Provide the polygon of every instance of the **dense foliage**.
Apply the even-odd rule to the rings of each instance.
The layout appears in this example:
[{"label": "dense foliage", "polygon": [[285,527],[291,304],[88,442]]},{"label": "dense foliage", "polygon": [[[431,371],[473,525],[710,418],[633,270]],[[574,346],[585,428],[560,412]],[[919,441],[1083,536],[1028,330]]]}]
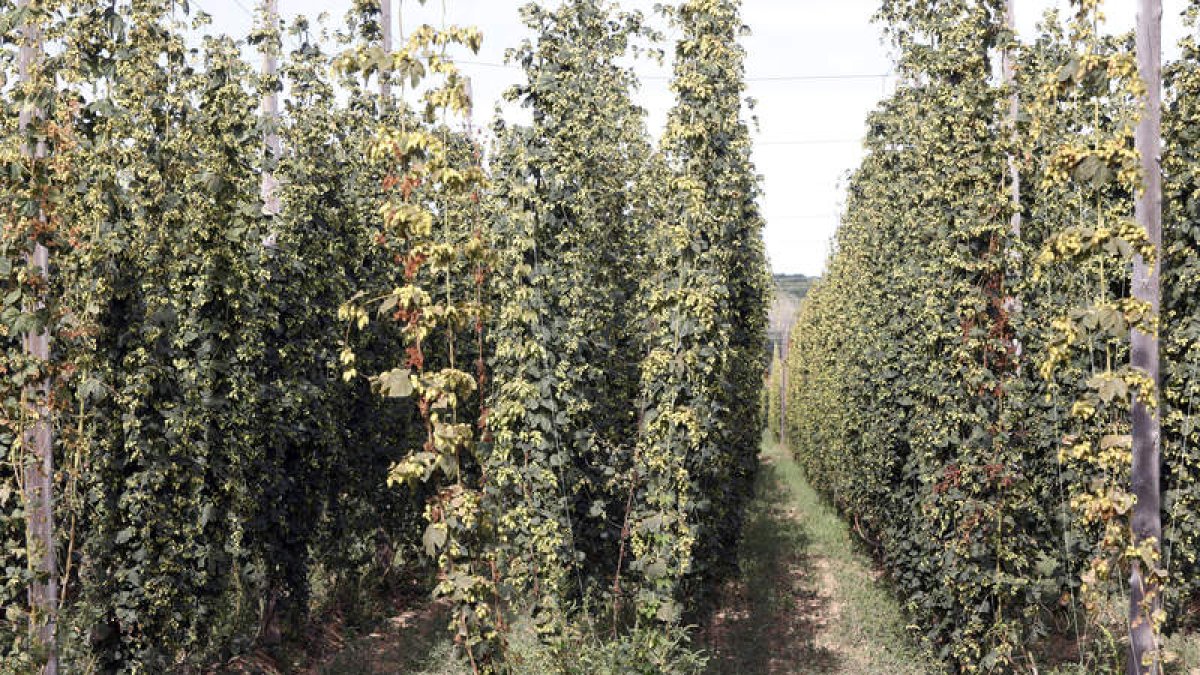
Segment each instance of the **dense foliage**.
[{"label": "dense foliage", "polygon": [[[300,19],[285,28],[267,1],[247,42],[207,34],[209,18],[168,0],[14,4],[0,0],[0,191],[6,206],[0,238],[0,451],[0,601],[0,672],[30,673],[54,653],[66,672],[197,672],[304,635],[307,623],[325,606],[347,613],[381,600],[396,576],[416,577],[453,606],[450,630],[465,662],[476,671],[502,670],[513,627],[532,623],[556,669],[579,670],[575,657],[609,670],[699,668],[681,626],[730,568],[756,468],[769,286],[744,109],[741,28],[736,0],[690,0],[669,13],[683,36],[676,50],[676,107],[660,150],[648,135],[627,56],[657,55],[650,19],[597,0],[520,10],[534,36],[511,55],[528,77],[510,96],[533,112],[530,125],[499,124],[491,154],[460,120],[470,110],[469,84],[453,65],[453,52],[480,48],[475,28],[418,26],[396,46],[387,45],[378,2],[357,2],[336,35]],[[38,420],[53,430],[53,530],[42,536],[31,482]],[[49,358],[35,358],[22,339],[45,331]],[[258,71],[244,59],[253,49],[277,66]],[[32,590],[60,577],[53,603]],[[45,542],[58,560],[57,575],[45,571]],[[48,275],[35,265],[40,249],[49,253]],[[594,645],[601,624],[612,648]]]},{"label": "dense foliage", "polygon": [[[533,591],[535,621],[543,631],[560,631],[568,604],[588,601],[598,591],[618,582],[626,502],[621,487],[631,469],[638,422],[636,369],[642,353],[637,288],[645,268],[645,238],[649,227],[646,194],[636,189],[651,152],[642,112],[630,99],[635,75],[619,63],[643,28],[641,15],[614,15],[607,2],[575,0],[553,10],[529,4],[521,12],[538,39],[519,48],[513,58],[525,69],[527,82],[508,94],[533,111],[533,125],[500,129],[496,174],[499,217],[495,232],[502,241],[498,315],[493,331],[497,388],[488,422],[494,437],[487,462],[500,512],[501,565],[513,586]],[[612,120],[612,124],[594,125],[596,119]]]},{"label": "dense foliage", "polygon": [[[1154,386],[1130,361],[1130,328],[1156,333],[1157,319],[1130,291],[1133,258],[1158,259],[1133,219],[1134,195],[1142,188],[1134,137],[1141,92],[1131,39],[1097,34],[1095,2],[1077,3],[1068,21],[1048,14],[1033,42],[1019,45],[1005,25],[1004,2],[963,0],[941,3],[885,2],[880,13],[900,55],[901,83],[869,119],[866,157],[850,182],[849,198],[827,274],[807,297],[790,344],[788,434],[810,479],[846,513],[888,568],[928,649],[955,671],[1009,671],[1061,659],[1077,661],[1092,673],[1124,669],[1120,645],[1127,642],[1120,604],[1132,560],[1167,580],[1168,627],[1190,619],[1185,609],[1196,588],[1197,568],[1191,555],[1195,514],[1190,385],[1192,299],[1187,214],[1194,197],[1189,167],[1192,49],[1173,67],[1167,120],[1164,308],[1165,533],[1162,564],[1150,548],[1130,545],[1130,397],[1155,398]],[[997,84],[998,60],[1007,50],[1018,64],[1016,81]],[[1014,221],[1009,157],[1020,181],[1019,219]],[[1064,638],[1079,646],[1076,654],[1054,648]],[[1008,103],[1018,93],[1022,114],[1013,119]]]},{"label": "dense foliage", "polygon": [[[486,466],[500,513],[498,558],[508,587],[532,591],[534,623],[545,634],[559,633],[580,610],[619,625],[638,616],[672,625],[700,605],[732,558],[757,455],[767,284],[746,126],[742,122],[742,72],[736,2],[685,2],[674,16],[684,31],[676,51],[676,105],[660,153],[652,151],[641,113],[630,98],[634,75],[617,61],[652,35],[640,15],[613,14],[607,3],[577,0],[550,12],[530,5],[523,15],[539,37],[515,53],[528,79],[510,94],[533,111],[533,125],[501,128],[495,167],[500,267],[506,271],[498,285],[499,307],[494,329],[496,391],[487,425],[494,436]],[[609,128],[588,123],[598,117],[621,121]]]},{"label": "dense foliage", "polygon": [[[312,574],[322,571],[337,593],[352,593],[412,540],[420,502],[387,486],[387,469],[417,433],[414,407],[380,400],[364,384],[340,382],[336,307],[358,289],[383,286],[396,275],[394,266],[371,263],[379,172],[365,161],[377,103],[349,78],[338,84],[352,93],[348,105],[335,102],[335,84],[324,80],[328,61],[303,25],[296,27],[300,44],[283,74],[293,95],[286,123],[273,130],[286,140],[288,154],[267,160],[256,92],[281,83],[258,81],[233,41],[214,37],[191,49],[171,3],[139,2],[128,5],[81,5],[47,8],[44,35],[56,48],[44,63],[61,84],[36,102],[59,137],[42,169],[10,158],[4,188],[14,194],[29,189],[28,171],[52,176],[42,208],[59,226],[41,235],[54,257],[47,314],[19,314],[21,288],[29,288],[21,256],[24,232],[5,226],[6,263],[12,307],[4,327],[16,336],[33,320],[49,321],[54,347],[49,366],[54,376],[60,561],[65,579],[59,641],[69,667],[162,671],[211,663],[245,648],[257,633],[268,644],[284,629],[295,635],[309,608]],[[22,672],[21,546],[11,546],[4,635],[15,655],[6,664]],[[281,180],[282,212],[264,213],[260,177],[268,160]],[[384,351],[399,338],[382,331],[364,342],[364,350]],[[278,43],[280,27],[264,23],[255,40]],[[5,378],[6,385],[20,387],[23,378]]]},{"label": "dense foliage", "polygon": [[[770,292],[761,235],[762,219],[757,207],[758,187],[750,157],[749,130],[740,117],[744,93],[744,54],[736,39],[744,29],[739,19],[739,3],[726,0],[695,0],[683,3],[673,16],[683,33],[676,49],[674,88],[677,98],[662,141],[667,168],[673,172],[664,224],[654,243],[655,269],[665,270],[644,289],[651,324],[647,357],[642,369],[643,435],[638,454],[653,471],[647,476],[649,513],[633,516],[635,551],[644,570],[657,563],[694,595],[726,575],[733,560],[743,511],[754,482],[759,434],[764,422],[757,399],[766,365],[766,300]],[[676,523],[657,518],[667,507],[678,513]]]}]

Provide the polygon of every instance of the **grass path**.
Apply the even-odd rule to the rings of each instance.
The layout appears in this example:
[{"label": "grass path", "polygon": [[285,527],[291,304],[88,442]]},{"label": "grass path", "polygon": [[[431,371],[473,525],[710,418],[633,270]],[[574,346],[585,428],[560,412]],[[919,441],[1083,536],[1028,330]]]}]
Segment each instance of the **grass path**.
[{"label": "grass path", "polygon": [[740,579],[722,589],[718,612],[699,637],[698,645],[710,650],[710,674],[844,673],[858,675],[900,675],[926,672],[905,633],[904,623],[896,601],[878,580],[869,560],[857,550],[848,527],[807,483],[785,447],[765,441],[757,495],[748,514],[742,550]]}]

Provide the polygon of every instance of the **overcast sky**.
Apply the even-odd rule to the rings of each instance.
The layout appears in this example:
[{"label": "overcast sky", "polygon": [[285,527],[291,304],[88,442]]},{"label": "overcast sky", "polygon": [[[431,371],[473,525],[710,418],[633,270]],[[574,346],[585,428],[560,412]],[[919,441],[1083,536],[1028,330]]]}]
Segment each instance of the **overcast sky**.
[{"label": "overcast sky", "polygon": [[[775,272],[817,275],[822,271],[843,200],[845,175],[860,162],[865,117],[892,85],[890,51],[882,42],[881,29],[870,21],[879,0],[744,0],[744,19],[754,33],[743,41],[748,53],[749,94],[758,100],[759,128],[755,136],[755,162],[764,179],[763,209],[767,219],[766,242]],[[476,100],[475,125],[486,129],[502,91],[520,79],[520,70],[502,65],[504,51],[528,36],[517,15],[525,0],[430,0],[423,6],[415,0],[402,0],[405,26],[454,24],[478,26],[486,36],[479,56],[463,56],[462,68],[471,76]],[[651,131],[657,135],[673,102],[668,87],[669,66],[643,62],[636,66],[644,82],[637,99],[648,111]],[[249,31],[254,0],[192,0],[192,5],[214,15],[214,30],[242,37]],[[339,20],[350,6],[349,0],[278,0],[284,16],[328,14]],[[1018,30],[1028,36],[1047,7],[1067,7],[1067,0],[1017,0]],[[1164,42],[1169,55],[1185,29],[1180,15],[1187,0],[1165,0]],[[1131,29],[1134,22],[1134,0],[1104,0],[1111,30]],[[619,0],[622,7],[650,12],[655,3],[668,0]]]}]

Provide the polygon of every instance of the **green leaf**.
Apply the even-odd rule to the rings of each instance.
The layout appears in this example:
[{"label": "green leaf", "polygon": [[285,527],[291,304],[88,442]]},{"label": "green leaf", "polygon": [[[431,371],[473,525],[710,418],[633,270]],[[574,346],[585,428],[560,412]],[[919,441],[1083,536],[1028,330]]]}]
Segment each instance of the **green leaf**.
[{"label": "green leaf", "polygon": [[653,581],[665,577],[668,569],[667,563],[664,560],[658,559],[646,566],[645,571],[645,575],[647,579]]},{"label": "green leaf", "polygon": [[668,600],[664,602],[660,605],[656,614],[656,618],[667,623],[673,623],[677,621],[681,615],[680,606],[676,602]]},{"label": "green leaf", "polygon": [[422,539],[425,550],[430,557],[436,557],[437,553],[447,542],[448,534],[445,524],[441,523],[432,523],[427,526]]},{"label": "green leaf", "polygon": [[385,397],[392,398],[403,398],[411,396],[414,391],[411,379],[411,370],[404,368],[398,368],[384,373],[379,376],[381,392]]}]

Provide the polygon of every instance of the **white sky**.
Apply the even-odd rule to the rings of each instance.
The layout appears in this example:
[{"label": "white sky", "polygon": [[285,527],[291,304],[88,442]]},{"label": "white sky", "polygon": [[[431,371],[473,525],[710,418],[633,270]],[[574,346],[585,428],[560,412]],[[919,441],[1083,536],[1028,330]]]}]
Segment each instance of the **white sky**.
[{"label": "white sky", "polygon": [[[763,179],[767,250],[776,272],[816,275],[822,271],[843,200],[845,176],[859,164],[865,117],[892,85],[890,56],[879,27],[870,21],[879,0],[744,0],[743,16],[754,34],[745,40],[749,94],[758,100],[759,129],[755,137],[755,162]],[[472,79],[476,102],[475,125],[486,129],[502,91],[520,80],[521,71],[502,65],[504,51],[529,35],[518,19],[518,10],[527,0],[429,0],[423,7],[415,0],[402,0],[406,27],[424,23],[474,25],[486,36],[479,56],[463,55],[459,64]],[[648,110],[651,132],[659,133],[672,102],[667,79],[671,68],[644,61],[635,67],[643,76],[643,88],[636,98]],[[213,30],[241,37],[249,31],[254,0],[192,0],[192,5],[215,16]],[[329,14],[338,21],[350,6],[349,0],[278,0],[284,16]],[[1028,36],[1046,8],[1067,6],[1067,0],[1016,0],[1019,31]],[[1180,16],[1187,0],[1164,0],[1164,46],[1169,56],[1185,30]],[[1132,28],[1136,3],[1131,0],[1104,0],[1111,30]],[[654,4],[665,0],[618,0],[623,7],[651,12]],[[666,52],[672,52],[670,32]]]}]

